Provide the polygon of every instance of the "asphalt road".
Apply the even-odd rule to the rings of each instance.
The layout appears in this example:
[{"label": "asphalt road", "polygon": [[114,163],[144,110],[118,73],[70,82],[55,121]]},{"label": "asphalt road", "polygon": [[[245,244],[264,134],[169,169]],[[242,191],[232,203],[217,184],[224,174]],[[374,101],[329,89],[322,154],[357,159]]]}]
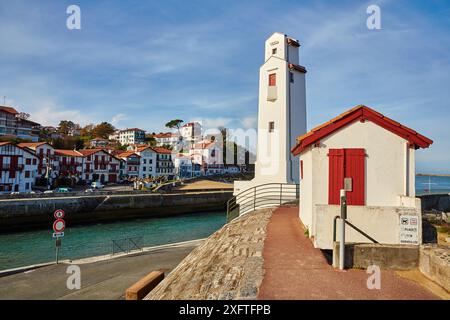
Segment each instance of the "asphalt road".
[{"label": "asphalt road", "polygon": [[59,299],[78,300],[115,300],[124,299],[126,289],[153,270],[164,270],[166,274],[178,265],[196,246],[195,243],[181,246],[161,249],[156,251],[148,252],[139,255],[117,258],[99,262],[80,264],[81,274],[81,290],[69,290],[66,285],[67,280],[70,275],[66,273],[69,264],[53,265],[30,271],[0,278],[0,299],[39,300],[55,300]]}]

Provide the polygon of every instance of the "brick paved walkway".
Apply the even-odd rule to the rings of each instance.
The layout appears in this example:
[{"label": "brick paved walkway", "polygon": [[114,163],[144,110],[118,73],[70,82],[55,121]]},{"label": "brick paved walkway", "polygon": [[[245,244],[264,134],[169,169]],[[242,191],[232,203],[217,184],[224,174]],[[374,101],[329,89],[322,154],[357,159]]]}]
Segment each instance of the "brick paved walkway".
[{"label": "brick paved walkway", "polygon": [[350,270],[342,272],[334,269],[329,265],[320,250],[314,248],[311,242],[303,233],[303,228],[299,219],[297,207],[280,207],[274,212],[267,226],[267,232],[263,253],[265,274],[258,295],[258,299],[439,299],[438,297],[414,282],[400,277],[393,271],[382,270],[381,277],[381,290],[369,290],[366,285],[368,274],[363,270]]}]

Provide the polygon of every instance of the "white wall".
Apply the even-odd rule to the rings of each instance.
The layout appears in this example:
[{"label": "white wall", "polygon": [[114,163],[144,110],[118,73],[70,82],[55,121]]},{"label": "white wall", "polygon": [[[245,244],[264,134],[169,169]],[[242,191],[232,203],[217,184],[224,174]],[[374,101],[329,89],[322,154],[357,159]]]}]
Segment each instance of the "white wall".
[{"label": "white wall", "polygon": [[[401,207],[377,206],[349,206],[347,213],[348,221],[366,233],[380,243],[385,244],[400,244],[400,215],[410,215],[418,217],[419,243],[422,243],[420,201],[419,199],[418,209]],[[335,216],[340,215],[340,206],[336,205],[315,205],[314,224],[316,227],[316,231],[312,234],[315,247],[323,249],[333,249],[333,220]],[[346,226],[345,233],[346,242],[373,243],[349,226]],[[339,220],[337,226],[337,239],[339,239]]]}]

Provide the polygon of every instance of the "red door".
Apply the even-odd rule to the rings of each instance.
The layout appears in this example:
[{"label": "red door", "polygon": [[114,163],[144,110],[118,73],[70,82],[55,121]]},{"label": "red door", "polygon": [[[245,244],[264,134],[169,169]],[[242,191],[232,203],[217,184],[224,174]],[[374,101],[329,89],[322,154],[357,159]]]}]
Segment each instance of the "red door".
[{"label": "red door", "polygon": [[344,181],[344,149],[330,149],[328,154],[329,158],[329,189],[328,193],[329,201],[328,203],[331,205],[336,205],[340,203],[340,191],[343,187]]},{"label": "red door", "polygon": [[340,191],[344,186],[344,178],[352,178],[352,191],[347,191],[347,201],[348,205],[365,205],[365,149],[330,149],[328,154],[329,158],[329,204],[334,204],[336,205],[340,203]]},{"label": "red door", "polygon": [[110,183],[116,183],[117,181],[117,175],[115,174],[110,174],[108,180]]}]

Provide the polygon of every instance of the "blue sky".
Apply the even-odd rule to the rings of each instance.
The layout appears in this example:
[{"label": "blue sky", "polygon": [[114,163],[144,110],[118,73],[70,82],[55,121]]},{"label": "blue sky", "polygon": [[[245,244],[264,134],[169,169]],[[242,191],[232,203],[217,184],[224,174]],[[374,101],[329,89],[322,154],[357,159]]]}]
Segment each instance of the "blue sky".
[{"label": "blue sky", "polygon": [[[6,102],[32,115],[32,119],[44,124],[55,125],[64,118],[84,124],[108,121],[121,128],[137,126],[155,133],[164,130],[164,123],[171,119],[202,120],[207,126],[256,127],[258,84],[258,71],[263,59],[263,43],[275,30],[287,34],[301,41],[300,61],[307,69],[307,100],[309,129],[358,104],[365,104],[435,140],[431,148],[417,152],[417,172],[450,172],[450,3],[446,1],[246,1],[91,1],[44,1],[0,0],[0,63],[2,74],[0,81],[0,96],[7,95]],[[66,8],[73,3],[79,5],[82,13],[82,30],[67,30],[66,25]],[[375,3],[381,7],[382,30],[368,30],[366,26],[366,7]]]}]

